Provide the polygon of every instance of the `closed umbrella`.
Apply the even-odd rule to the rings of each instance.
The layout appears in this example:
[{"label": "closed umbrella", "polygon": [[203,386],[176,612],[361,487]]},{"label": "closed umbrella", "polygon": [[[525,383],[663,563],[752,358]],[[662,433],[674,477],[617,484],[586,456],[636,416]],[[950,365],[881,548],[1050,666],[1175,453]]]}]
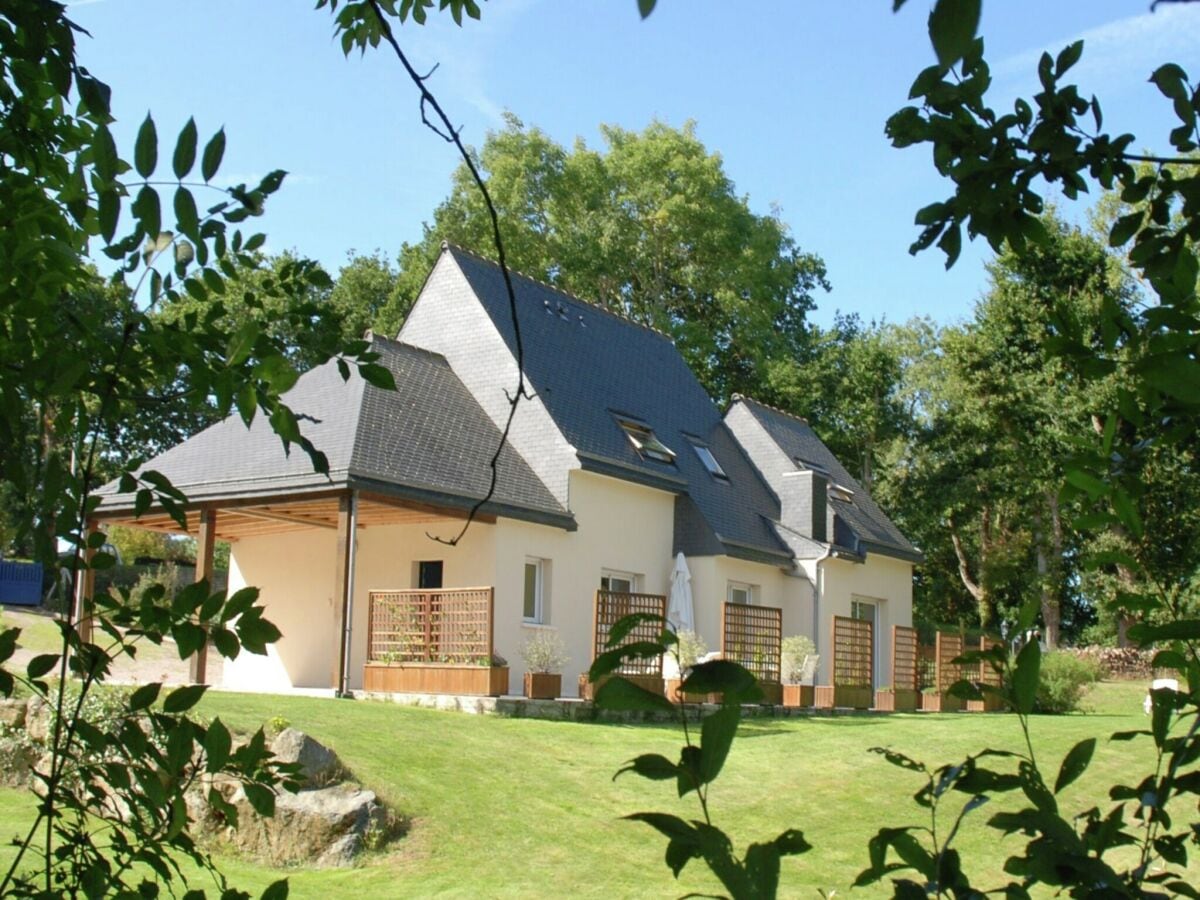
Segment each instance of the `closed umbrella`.
[{"label": "closed umbrella", "polygon": [[671,579],[668,615],[668,621],[677,632],[686,630],[695,631],[692,591],[690,585],[691,576],[683,553],[677,553]]}]

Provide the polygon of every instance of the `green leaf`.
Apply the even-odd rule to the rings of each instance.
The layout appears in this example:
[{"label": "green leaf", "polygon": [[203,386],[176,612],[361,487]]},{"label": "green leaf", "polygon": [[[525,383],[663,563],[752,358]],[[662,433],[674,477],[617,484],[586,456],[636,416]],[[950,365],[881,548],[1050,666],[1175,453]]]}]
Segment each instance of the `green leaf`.
[{"label": "green leaf", "polygon": [[213,773],[220,771],[229,759],[232,745],[232,739],[229,731],[217,717],[208,727],[203,744],[206,757],[206,772]]},{"label": "green leaf", "polygon": [[981,12],[981,0],[938,0],[929,17],[928,30],[933,48],[942,67],[949,68],[958,62],[969,50],[978,30]]},{"label": "green leaf", "polygon": [[1081,57],[1083,50],[1083,41],[1079,40],[1072,43],[1062,50],[1059,54],[1056,61],[1056,75],[1061,78],[1064,74],[1078,62]]},{"label": "green leaf", "polygon": [[705,717],[701,726],[701,739],[700,774],[703,782],[708,783],[714,780],[719,774],[731,748],[740,720],[740,710],[735,706],[727,706]]},{"label": "green leaf", "polygon": [[281,879],[271,884],[262,894],[261,900],[287,900],[289,893],[289,887],[287,879]]},{"label": "green leaf", "polygon": [[725,660],[713,660],[692,667],[691,671],[681,685],[682,692],[690,694],[723,693],[725,703],[751,703],[761,699],[762,693],[753,675],[739,664]]},{"label": "green leaf", "polygon": [[1109,489],[1108,485],[1096,477],[1081,469],[1071,468],[1065,472],[1065,480],[1073,486],[1083,491],[1093,498],[1101,497],[1108,493]]},{"label": "green leaf", "polygon": [[589,681],[595,681],[619,669],[627,659],[649,659],[661,655],[666,651],[666,647],[660,643],[647,641],[637,641],[607,650],[597,656],[589,670]]},{"label": "green leaf", "polygon": [[191,708],[200,700],[207,689],[207,685],[188,685],[176,689],[167,695],[163,703],[163,710],[171,714],[183,712]]},{"label": "green leaf", "polygon": [[1054,786],[1054,793],[1056,794],[1073,782],[1086,770],[1092,758],[1096,745],[1096,738],[1088,738],[1077,743],[1068,753],[1061,764],[1059,773]]},{"label": "green leaf", "polygon": [[372,386],[383,390],[396,391],[396,386],[394,378],[390,370],[381,365],[373,363],[361,364],[358,368],[360,376]]},{"label": "green leaf", "polygon": [[136,711],[150,707],[157,699],[161,689],[162,684],[158,682],[150,682],[138,688],[130,695],[128,702],[130,711]]},{"label": "green leaf", "polygon": [[1186,72],[1178,65],[1174,63],[1168,63],[1161,66],[1153,72],[1149,80],[1156,85],[1162,94],[1171,99],[1181,99],[1186,100],[1188,96],[1186,77]]},{"label": "green leaf", "polygon": [[1200,620],[1194,619],[1185,619],[1161,624],[1139,623],[1129,628],[1129,635],[1130,639],[1140,644],[1145,645],[1160,641],[1178,640],[1189,641],[1200,640]]},{"label": "green leaf", "polygon": [[[149,112],[139,129],[135,145],[135,167],[138,173],[144,178],[149,178],[153,173],[157,164],[157,137],[155,125]],[[156,229],[151,233],[157,233]]]},{"label": "green leaf", "polygon": [[27,676],[31,681],[42,677],[55,668],[60,659],[60,654],[44,654],[33,657],[29,662],[26,671]]},{"label": "green leaf", "polygon": [[1040,673],[1041,655],[1040,647],[1037,641],[1031,641],[1022,648],[1017,657],[1013,677],[1013,693],[1017,711],[1027,715],[1032,712],[1036,699]]},{"label": "green leaf", "polygon": [[275,809],[275,794],[271,789],[260,784],[248,782],[243,784],[245,794],[253,809],[260,815],[266,817],[273,816]]},{"label": "green leaf", "polygon": [[1111,228],[1109,236],[1109,245],[1114,248],[1122,246],[1128,242],[1138,231],[1141,227],[1144,219],[1144,214],[1140,211],[1119,217]]},{"label": "green leaf", "polygon": [[606,647],[611,648],[615,647],[640,625],[645,624],[652,624],[657,628],[661,628],[664,623],[660,616],[648,613],[635,613],[622,617],[612,625],[606,643]]},{"label": "green leaf", "polygon": [[204,181],[208,182],[215,176],[221,163],[225,147],[225,135],[222,127],[209,141],[202,154],[201,173]]},{"label": "green leaf", "polygon": [[229,597],[224,606],[220,618],[221,623],[227,623],[232,619],[245,613],[252,607],[259,597],[259,590],[255,587],[247,587],[239,590]]},{"label": "green leaf", "polygon": [[676,707],[661,694],[654,693],[619,676],[614,676],[603,682],[596,691],[595,700],[596,706],[602,709],[644,711],[656,711],[675,715]]},{"label": "green leaf", "polygon": [[244,614],[235,625],[235,630],[242,646],[246,650],[257,655],[266,655],[266,645],[279,641],[281,635],[279,629],[271,622],[261,617],[261,610],[256,609],[257,614]]},{"label": "green leaf", "polygon": [[[174,196],[174,212],[178,227],[181,232],[195,236],[199,230],[199,217],[197,207],[192,194],[187,188],[181,186],[176,189]],[[178,249],[175,255],[178,261]]]},{"label": "green leaf", "polygon": [[657,0],[637,0],[639,13],[643,20],[649,17],[653,12],[655,8]]},{"label": "green leaf", "polygon": [[184,178],[190,171],[195,161],[198,134],[196,126],[193,118],[189,118],[178,137],[173,156],[173,171],[178,179]]}]

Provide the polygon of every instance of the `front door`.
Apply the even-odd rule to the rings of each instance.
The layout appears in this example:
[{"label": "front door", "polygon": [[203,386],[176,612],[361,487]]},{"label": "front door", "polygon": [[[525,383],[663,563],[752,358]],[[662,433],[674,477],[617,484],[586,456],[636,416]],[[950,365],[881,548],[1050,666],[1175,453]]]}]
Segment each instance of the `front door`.
[{"label": "front door", "polygon": [[877,604],[873,601],[853,599],[851,605],[851,618],[872,623],[872,636],[873,640],[872,655],[872,691],[878,686],[879,642],[878,609]]}]

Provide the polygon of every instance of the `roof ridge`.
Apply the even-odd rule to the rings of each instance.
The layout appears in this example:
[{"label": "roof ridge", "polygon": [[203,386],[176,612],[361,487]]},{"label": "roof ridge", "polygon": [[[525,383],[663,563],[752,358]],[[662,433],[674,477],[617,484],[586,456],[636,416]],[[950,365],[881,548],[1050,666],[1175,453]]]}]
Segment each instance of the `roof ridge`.
[{"label": "roof ridge", "polygon": [[[608,315],[624,323],[636,326],[663,338],[674,346],[674,338],[669,334],[653,326],[636,320],[625,314],[613,310],[595,301],[589,300],[557,286],[553,285],[506,264],[505,268],[511,273],[525,280],[538,285],[587,307]],[[495,260],[469,249],[443,239],[442,246],[445,250],[460,252],[479,261],[499,268],[500,264]]]},{"label": "roof ridge", "polygon": [[800,422],[810,427],[812,427],[805,417],[793,413],[763,402],[754,398],[735,392],[730,399],[734,402],[740,401],[755,405],[770,411]]},{"label": "roof ridge", "polygon": [[444,354],[400,340],[376,333],[371,329],[367,329],[362,338],[369,343],[380,342],[407,351],[412,351],[439,360],[446,365],[450,365]]}]

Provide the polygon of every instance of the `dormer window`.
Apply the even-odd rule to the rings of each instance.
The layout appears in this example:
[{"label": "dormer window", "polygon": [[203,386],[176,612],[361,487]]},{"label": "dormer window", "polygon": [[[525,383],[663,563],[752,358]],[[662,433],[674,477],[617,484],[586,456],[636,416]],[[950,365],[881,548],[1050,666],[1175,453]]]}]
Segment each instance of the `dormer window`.
[{"label": "dormer window", "polygon": [[626,418],[618,418],[618,423],[625,432],[634,448],[643,457],[666,463],[673,463],[675,459],[675,453],[658,439],[651,428],[643,423]]},{"label": "dormer window", "polygon": [[830,496],[841,501],[849,503],[853,501],[854,492],[849,488],[843,485],[831,482],[828,487],[828,492]]},{"label": "dormer window", "polygon": [[715,478],[723,481],[727,481],[728,477],[708,446],[698,442],[692,441],[692,445],[694,450],[708,472]]},{"label": "dormer window", "polygon": [[796,464],[802,469],[809,470],[828,479],[831,477],[828,469],[820,464],[812,462],[801,457],[795,457]]}]

